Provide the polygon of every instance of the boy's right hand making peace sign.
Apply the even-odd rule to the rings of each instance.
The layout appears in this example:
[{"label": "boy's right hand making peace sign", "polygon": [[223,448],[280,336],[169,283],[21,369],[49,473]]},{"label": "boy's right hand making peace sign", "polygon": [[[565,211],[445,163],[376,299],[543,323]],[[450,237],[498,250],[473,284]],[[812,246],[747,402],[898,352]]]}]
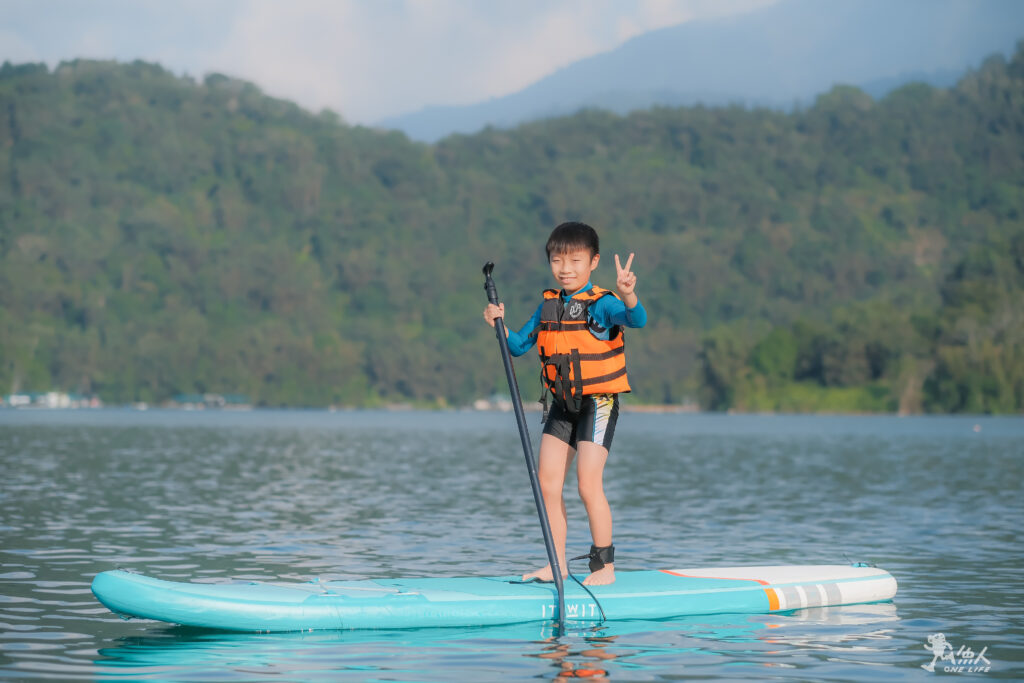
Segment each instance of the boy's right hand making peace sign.
[{"label": "boy's right hand making peace sign", "polygon": [[627,308],[634,308],[639,300],[635,294],[636,276],[630,269],[635,254],[631,252],[626,262],[625,266],[622,265],[618,254],[615,255],[615,261],[617,273],[617,290],[620,296]]}]

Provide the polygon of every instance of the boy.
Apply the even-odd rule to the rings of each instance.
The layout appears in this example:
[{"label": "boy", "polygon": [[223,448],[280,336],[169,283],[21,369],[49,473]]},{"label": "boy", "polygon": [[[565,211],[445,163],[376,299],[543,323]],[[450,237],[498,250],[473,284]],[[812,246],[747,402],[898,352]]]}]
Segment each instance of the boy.
[{"label": "boy", "polygon": [[[591,285],[590,278],[600,260],[598,235],[590,225],[574,222],[560,224],[550,235],[546,248],[551,271],[562,290],[545,290],[544,299],[528,322],[517,332],[506,329],[511,354],[519,357],[537,343],[542,365],[545,402],[554,401],[545,421],[539,456],[538,475],[563,578],[568,572],[565,556],[567,525],[563,488],[567,472],[576,455],[579,492],[586,508],[593,542],[589,556],[591,573],[583,582],[587,585],[603,585],[615,582],[611,511],[603,489],[603,471],[611,445],[619,409],[618,394],[630,391],[626,373],[622,327],[642,328],[647,316],[635,293],[636,276],[630,269],[634,254],[622,265],[616,253],[617,294]],[[551,565],[524,575],[523,580],[553,581]],[[487,305],[483,318],[493,327],[495,318],[504,317],[504,305]]]}]

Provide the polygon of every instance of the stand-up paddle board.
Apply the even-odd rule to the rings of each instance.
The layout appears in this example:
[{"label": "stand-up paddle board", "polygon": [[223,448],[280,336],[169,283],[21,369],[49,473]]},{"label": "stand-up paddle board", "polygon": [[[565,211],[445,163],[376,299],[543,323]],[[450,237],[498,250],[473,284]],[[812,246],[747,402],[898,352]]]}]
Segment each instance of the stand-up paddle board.
[{"label": "stand-up paddle board", "polygon": [[[389,579],[295,583],[260,582],[204,584],[167,581],[117,569],[96,575],[91,588],[101,603],[121,616],[143,618],[190,626],[239,631],[279,631],[493,625],[557,620],[557,592],[553,583],[522,583],[515,577]],[[895,580],[887,571],[861,564],[848,565],[733,567],[617,572],[613,585],[589,587],[593,597],[573,582],[565,583],[565,619],[576,621],[621,620],[735,613],[756,614],[816,607],[878,602],[892,599],[898,587]]]}]

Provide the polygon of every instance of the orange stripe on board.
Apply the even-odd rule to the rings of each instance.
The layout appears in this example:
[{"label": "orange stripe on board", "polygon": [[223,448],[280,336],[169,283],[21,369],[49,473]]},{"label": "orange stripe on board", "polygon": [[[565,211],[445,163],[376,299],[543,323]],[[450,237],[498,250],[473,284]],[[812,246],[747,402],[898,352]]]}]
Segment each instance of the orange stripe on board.
[{"label": "orange stripe on board", "polygon": [[769,601],[769,610],[774,611],[779,610],[780,606],[779,600],[777,595],[774,589],[768,588],[764,589]]},{"label": "orange stripe on board", "polygon": [[660,570],[661,572],[676,576],[688,578],[706,578],[724,580],[753,581],[763,585],[768,585],[767,581],[751,578],[724,577],[706,576],[698,576],[688,575],[669,570]]}]

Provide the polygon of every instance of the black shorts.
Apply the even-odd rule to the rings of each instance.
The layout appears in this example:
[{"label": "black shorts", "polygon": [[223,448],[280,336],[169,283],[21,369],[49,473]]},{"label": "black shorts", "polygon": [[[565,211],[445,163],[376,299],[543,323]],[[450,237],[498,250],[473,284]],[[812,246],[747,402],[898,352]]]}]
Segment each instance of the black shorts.
[{"label": "black shorts", "polygon": [[619,403],[618,394],[597,394],[584,396],[579,414],[574,416],[563,409],[556,403],[551,408],[543,430],[543,434],[549,434],[577,449],[578,441],[591,441],[610,450],[619,411]]}]

